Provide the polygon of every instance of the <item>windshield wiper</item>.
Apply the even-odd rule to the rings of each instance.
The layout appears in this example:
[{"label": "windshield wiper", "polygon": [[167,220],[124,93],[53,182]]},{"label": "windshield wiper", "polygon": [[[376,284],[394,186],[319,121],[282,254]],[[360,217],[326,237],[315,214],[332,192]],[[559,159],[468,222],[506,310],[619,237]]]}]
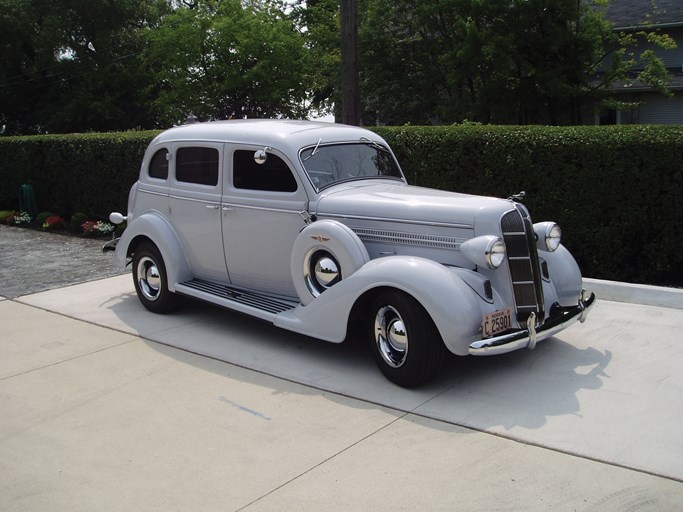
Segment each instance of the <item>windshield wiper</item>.
[{"label": "windshield wiper", "polygon": [[370,139],[364,136],[363,135],[360,139],[361,141],[365,141],[374,147],[384,152],[389,153],[388,149],[377,142]]},{"label": "windshield wiper", "polygon": [[315,155],[318,151],[318,149],[321,143],[321,139],[320,137],[316,145],[310,155],[303,159],[303,161],[306,161]]}]

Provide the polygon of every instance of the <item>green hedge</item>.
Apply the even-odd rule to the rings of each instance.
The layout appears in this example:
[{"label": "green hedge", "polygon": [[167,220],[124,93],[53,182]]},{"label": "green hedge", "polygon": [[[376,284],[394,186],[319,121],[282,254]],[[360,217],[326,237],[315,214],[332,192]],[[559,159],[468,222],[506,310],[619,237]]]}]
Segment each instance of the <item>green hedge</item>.
[{"label": "green hedge", "polygon": [[410,182],[420,185],[469,193],[506,197],[522,190],[526,191],[525,202],[535,221],[554,220],[563,228],[563,242],[576,257],[585,276],[631,282],[683,286],[683,141],[683,126],[558,127],[458,126],[454,127],[408,127],[375,129],[392,145]]},{"label": "green hedge", "polygon": [[[683,208],[676,206],[683,201],[683,127],[648,126],[598,127],[518,127],[469,125],[446,127],[379,127],[373,129],[387,139],[395,151],[410,183],[461,192],[505,197],[523,190],[527,193],[525,201],[535,221],[555,220],[563,227],[564,242],[578,260],[585,276],[641,283],[683,286]],[[130,186],[137,178],[141,158],[148,143],[159,132],[129,132],[125,133],[0,138],[0,209],[17,209],[19,185],[28,182],[33,184],[39,209],[67,216],[80,210],[104,219],[113,210],[124,211]]]},{"label": "green hedge", "polygon": [[158,132],[147,131],[116,133],[32,136],[0,138],[0,210],[18,209],[19,187],[26,182],[32,185],[39,211],[51,211],[66,218],[77,212],[85,212],[94,217],[105,219],[112,210],[124,211],[131,185],[137,180],[141,159],[148,144]]}]

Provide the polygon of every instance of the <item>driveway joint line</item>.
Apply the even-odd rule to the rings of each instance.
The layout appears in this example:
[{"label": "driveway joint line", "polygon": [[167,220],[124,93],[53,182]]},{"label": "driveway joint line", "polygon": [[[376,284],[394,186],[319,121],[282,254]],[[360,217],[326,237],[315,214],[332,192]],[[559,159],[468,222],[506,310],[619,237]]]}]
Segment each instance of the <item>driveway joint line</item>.
[{"label": "driveway joint line", "polygon": [[[13,378],[28,374],[48,368],[56,366],[85,357],[100,353],[108,350],[117,348],[131,343],[137,341],[139,337],[122,331],[117,331],[132,337],[132,339],[106,347],[68,358],[38,367],[29,369],[22,372],[2,377],[0,377],[0,381],[4,381]],[[105,329],[110,329],[109,327],[105,327],[98,324],[53,311],[33,305],[24,303],[18,300],[9,298],[8,301],[12,302],[60,316]]]},{"label": "driveway joint line", "polygon": [[[221,359],[152,339],[140,334],[135,334],[113,327],[101,325],[94,322],[63,313],[50,310],[46,308],[23,302],[18,298],[8,298],[6,300],[58,315],[98,327],[115,331],[142,340],[160,345],[241,368],[271,377],[324,392],[374,405],[403,414],[391,422],[346,448],[322,461],[322,462],[279,486],[248,504],[236,510],[238,512],[283,487],[352,447],[397,421],[409,415],[414,415],[426,419],[462,428],[545,450],[548,450],[586,460],[677,482],[683,483],[683,478],[667,475],[644,469],[617,463],[583,454],[544,445],[512,436],[480,429],[463,423],[451,422],[418,412],[421,407],[448,391],[447,389],[425,400],[409,410],[399,408],[395,406],[388,406],[381,403],[363,399],[311,384],[303,384],[295,380]],[[137,341],[133,339],[115,346],[106,348],[91,353],[92,354]],[[0,381],[41,369],[37,368],[12,376],[0,378]],[[65,362],[84,356],[78,356],[61,362]],[[60,364],[59,362],[43,367],[44,368]]]},{"label": "driveway joint line", "polygon": [[395,418],[379,428],[348,445],[342,449],[324,459],[302,472],[294,476],[285,482],[275,487],[266,493],[254,499],[248,503],[235,510],[234,512],[241,512],[265,498],[273,494],[325,464],[367,440],[401,420],[410,415],[409,411],[404,413]]}]

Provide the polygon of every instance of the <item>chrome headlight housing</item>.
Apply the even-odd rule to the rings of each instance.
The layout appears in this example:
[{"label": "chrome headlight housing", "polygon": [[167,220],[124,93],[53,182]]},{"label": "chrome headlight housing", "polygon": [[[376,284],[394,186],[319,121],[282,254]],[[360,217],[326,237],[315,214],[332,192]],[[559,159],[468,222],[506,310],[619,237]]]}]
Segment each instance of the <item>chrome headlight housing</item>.
[{"label": "chrome headlight housing", "polygon": [[499,268],[505,259],[506,251],[504,241],[499,237],[491,235],[486,235],[471,239],[461,244],[460,248],[465,256],[478,266],[494,269]]},{"label": "chrome headlight housing", "polygon": [[561,240],[561,229],[555,222],[541,222],[533,224],[538,249],[543,251],[552,252],[556,250],[560,246]]}]

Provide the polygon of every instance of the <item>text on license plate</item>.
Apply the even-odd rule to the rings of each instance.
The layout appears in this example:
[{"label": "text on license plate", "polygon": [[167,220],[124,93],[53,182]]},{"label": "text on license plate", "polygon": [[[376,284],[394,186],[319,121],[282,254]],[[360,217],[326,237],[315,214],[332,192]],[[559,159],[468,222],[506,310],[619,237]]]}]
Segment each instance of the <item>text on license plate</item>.
[{"label": "text on license plate", "polygon": [[510,307],[504,309],[498,310],[488,314],[483,317],[482,325],[483,331],[483,337],[487,338],[504,331],[509,330],[512,326],[511,318],[512,316],[512,312]]}]

